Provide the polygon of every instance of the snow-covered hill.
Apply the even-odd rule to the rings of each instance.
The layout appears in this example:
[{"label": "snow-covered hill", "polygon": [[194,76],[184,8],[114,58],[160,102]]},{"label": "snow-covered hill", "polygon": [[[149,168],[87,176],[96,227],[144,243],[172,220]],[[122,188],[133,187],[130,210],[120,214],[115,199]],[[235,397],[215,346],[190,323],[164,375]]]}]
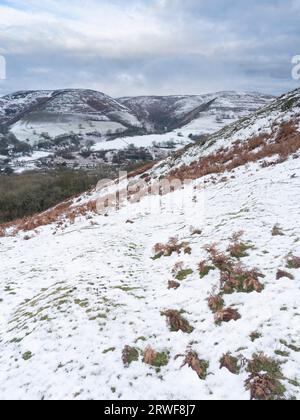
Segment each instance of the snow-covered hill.
[{"label": "snow-covered hill", "polygon": [[[217,131],[225,125],[242,117],[270,102],[272,96],[250,93],[223,92],[207,95],[191,96],[151,97],[114,99],[102,93],[89,90],[68,89],[55,91],[29,91],[19,92],[0,98],[0,131],[12,133],[23,145],[18,148],[16,153],[14,147],[2,150],[2,154],[7,153],[12,159],[11,163],[12,167],[19,165],[19,149],[24,150],[27,155],[41,151],[53,154],[58,151],[67,151],[74,154],[72,160],[78,163],[81,159],[78,153],[92,144],[96,144],[95,150],[115,150],[113,141],[117,138],[121,139],[118,144],[126,148],[129,140],[122,141],[123,137],[131,137],[130,144],[140,147],[144,144],[148,144],[147,148],[152,154],[156,155],[152,148],[151,138],[153,134],[161,135],[157,142],[174,142],[174,137],[180,137],[180,141],[176,141],[173,150],[177,149],[181,143],[185,145],[191,142],[191,135],[207,134]],[[13,145],[13,141],[9,138],[8,145]]]},{"label": "snow-covered hill", "polygon": [[64,203],[41,215],[1,227],[0,252],[3,257],[0,287],[0,397],[22,399],[212,399],[300,399],[300,393],[300,227],[300,90],[286,95],[257,113],[199,141],[199,143],[152,167],[148,167],[110,184]]},{"label": "snow-covered hill", "polygon": [[91,137],[95,133],[96,137],[106,136],[108,134],[123,133],[130,128],[141,128],[141,124],[131,112],[130,110],[112,98],[102,93],[88,90],[62,90],[49,92],[40,91],[36,92],[19,92],[2,98],[0,104],[0,111],[2,115],[0,122],[5,123],[20,141],[28,141],[32,145],[37,144],[43,136],[54,140],[58,135],[74,134]]},{"label": "snow-covered hill", "polygon": [[226,125],[264,106],[275,98],[273,96],[256,93],[242,93],[228,91],[202,95],[186,96],[140,97],[122,98],[118,100],[133,111],[149,130],[154,132],[161,131],[170,131],[181,128],[191,134],[206,134],[214,132]]}]

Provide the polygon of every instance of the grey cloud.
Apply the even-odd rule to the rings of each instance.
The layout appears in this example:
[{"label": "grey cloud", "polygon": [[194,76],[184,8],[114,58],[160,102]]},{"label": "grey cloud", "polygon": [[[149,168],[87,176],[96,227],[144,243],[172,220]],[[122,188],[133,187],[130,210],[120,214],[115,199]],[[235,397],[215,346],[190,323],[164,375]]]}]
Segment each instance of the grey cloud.
[{"label": "grey cloud", "polygon": [[[261,90],[266,92],[279,93],[297,86],[291,75],[291,60],[293,55],[300,54],[299,40],[300,0],[266,0],[247,2],[240,0],[139,0],[116,1],[88,0],[83,3],[76,0],[71,2],[52,0],[47,0],[43,3],[32,0],[26,1],[0,1],[0,28],[1,33],[0,52],[4,52],[8,63],[8,79],[0,84],[0,94],[10,90],[44,88],[82,87],[99,89],[115,96],[135,94],[150,94],[197,93],[223,89]],[[5,3],[8,7],[3,15],[1,9]]]}]

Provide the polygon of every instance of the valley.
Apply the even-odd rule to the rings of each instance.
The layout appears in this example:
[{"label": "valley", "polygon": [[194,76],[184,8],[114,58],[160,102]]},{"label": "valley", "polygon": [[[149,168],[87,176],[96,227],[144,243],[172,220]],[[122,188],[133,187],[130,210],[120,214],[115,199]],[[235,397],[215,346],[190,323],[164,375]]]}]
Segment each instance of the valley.
[{"label": "valley", "polygon": [[142,162],[161,159],[192,142],[200,136],[210,134],[217,131],[225,125],[249,114],[272,100],[273,96],[253,93],[219,92],[212,94],[193,96],[139,97],[114,99],[102,93],[89,90],[68,89],[57,91],[29,91],[19,92],[0,98],[0,170],[8,170],[20,173],[29,169],[49,169],[65,167],[72,169],[94,169],[103,164],[114,165]]}]

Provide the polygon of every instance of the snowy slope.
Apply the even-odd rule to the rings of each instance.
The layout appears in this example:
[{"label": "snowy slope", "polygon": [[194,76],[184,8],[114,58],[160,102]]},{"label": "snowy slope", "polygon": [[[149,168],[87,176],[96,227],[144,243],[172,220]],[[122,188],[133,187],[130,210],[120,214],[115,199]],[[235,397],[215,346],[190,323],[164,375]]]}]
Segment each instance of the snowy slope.
[{"label": "snowy slope", "polygon": [[18,117],[25,109],[29,109],[33,106],[37,106],[44,101],[50,100],[54,92],[52,91],[21,91],[0,98],[0,123],[9,124],[11,120]]},{"label": "snowy slope", "polygon": [[[276,280],[276,269],[286,266],[285,257],[290,252],[299,255],[300,222],[299,218],[300,178],[290,180],[291,174],[300,173],[299,159],[271,169],[257,172],[255,167],[235,173],[236,179],[224,184],[212,185],[205,190],[205,219],[199,213],[199,209],[191,200],[194,193],[191,186],[186,193],[187,204],[183,213],[181,208],[169,210],[165,198],[152,204],[159,209],[151,215],[146,204],[132,206],[130,213],[135,225],[126,224],[128,213],[123,211],[107,219],[99,217],[90,222],[83,221],[53,236],[56,227],[46,228],[24,245],[23,237],[1,239],[2,254],[6,256],[2,263],[1,298],[1,376],[0,398],[117,398],[210,399],[225,398],[250,399],[244,387],[247,372],[236,376],[219,367],[219,360],[226,352],[251,358],[252,353],[263,351],[274,358],[276,350],[288,350],[282,342],[299,346],[299,303],[300,299],[299,272],[294,269],[295,280]],[[266,277],[262,280],[266,288],[262,294],[237,294],[226,297],[226,304],[238,309],[242,317],[240,321],[219,327],[214,325],[213,315],[208,308],[206,300],[219,278],[217,271],[200,281],[196,265],[207,256],[202,247],[215,241],[221,249],[225,249],[232,234],[241,229],[245,230],[245,238],[256,246],[244,262],[247,266],[260,268]],[[140,360],[127,368],[122,365],[121,352],[125,345],[134,345],[143,350],[149,344],[159,351],[170,350],[171,362],[158,373]],[[175,256],[152,262],[152,247],[158,242],[165,242],[174,234],[189,242],[193,250],[191,256]],[[192,341],[194,350],[210,364],[209,372],[213,373],[204,382],[188,367],[180,368],[183,358],[173,359],[178,354],[184,354]],[[186,316],[195,329],[192,334],[169,332],[165,319],[159,313],[166,309],[186,310]],[[167,290],[167,282],[172,278],[171,269],[179,260],[194,271],[177,292]],[[289,351],[289,357],[280,357],[286,378],[300,381],[300,365],[299,352]],[[279,222],[285,233],[284,237],[271,237],[272,227]],[[285,381],[289,394],[300,398],[299,389]],[[191,236],[190,225],[203,229],[201,238]],[[249,335],[257,330],[262,336],[252,344]],[[278,206],[278,186],[284,206]],[[23,360],[28,351],[32,353],[30,360]],[[199,201],[203,193],[198,193]]]},{"label": "snowy slope", "polygon": [[52,139],[60,135],[73,134],[85,136],[90,133],[96,132],[104,136],[108,133],[122,133],[131,128],[141,128],[141,124],[131,111],[121,104],[112,98],[100,92],[90,90],[70,89],[54,91],[20,92],[0,98],[0,124],[6,124],[21,142],[28,140],[32,146],[41,139],[41,135],[47,133]]},{"label": "snowy slope", "polygon": [[[0,252],[3,257],[0,287],[0,397],[4,399],[197,399],[250,399],[249,382],[253,388],[265,380],[263,390],[269,398],[300,399],[300,307],[300,238],[300,157],[296,152],[265,166],[265,157],[238,167],[228,172],[197,177],[183,188],[162,196],[156,194],[122,206],[120,210],[108,209],[106,217],[85,211],[82,206],[95,198],[97,192],[91,192],[71,201],[71,209],[81,209],[77,217],[64,217],[68,204],[57,210],[55,222],[46,214],[32,219],[31,226],[35,227],[27,232],[19,230],[13,235],[0,238]],[[214,141],[205,152],[223,149],[225,140],[230,145],[235,134],[246,144],[248,137],[262,129],[269,132],[265,147],[277,135],[271,128],[274,122],[297,122],[299,126],[284,139],[300,148],[299,104],[300,92],[296,91],[282,98],[264,111],[213,136]],[[227,295],[221,287],[220,276],[225,270],[216,266],[200,279],[199,263],[215,264],[212,250],[205,246],[213,244],[235,268],[255,277],[262,288],[245,293],[238,289]],[[196,146],[146,172],[151,179],[182,168],[182,163],[191,164],[205,153],[203,146]],[[238,311],[240,319],[218,323],[206,300],[213,294],[222,296],[224,308]],[[158,243],[166,244],[173,236],[188,251],[155,258],[154,246]],[[180,310],[189,328],[172,332],[164,314],[168,310]],[[166,365],[157,368],[146,363],[143,353],[148,346],[164,355]],[[229,245],[233,242],[232,235],[243,230],[243,235],[238,240],[247,245],[247,252],[239,258],[229,255]],[[134,347],[139,355],[128,367],[121,361],[125,346]],[[235,358],[238,370],[234,374],[226,367],[221,367],[220,359],[229,352]],[[168,289],[168,282],[178,276],[178,290]],[[201,378],[197,374],[197,359],[203,368]],[[131,186],[141,177],[130,178]],[[254,366],[257,357],[265,362]],[[278,276],[278,270],[286,271],[284,276]],[[196,362],[185,356],[197,356]],[[272,374],[265,374],[272,364]],[[11,226],[5,233],[14,233]]]},{"label": "snowy slope", "polygon": [[293,121],[300,127],[300,88],[284,95],[270,104],[243,118],[204,138],[200,138],[196,145],[191,145],[184,150],[175,157],[171,157],[156,166],[153,171],[153,176],[160,176],[181,167],[197,162],[202,158],[217,153],[219,149],[230,148],[237,142],[243,143],[252,138],[264,135],[269,138],[270,143],[274,140],[282,124]]},{"label": "snowy slope", "polygon": [[210,94],[187,96],[144,97],[122,98],[118,100],[133,111],[145,125],[150,130],[156,131],[159,130],[168,131],[180,128],[192,134],[203,134],[214,132],[231,122],[236,120],[262,107],[274,99],[273,96],[256,93],[219,92]]}]

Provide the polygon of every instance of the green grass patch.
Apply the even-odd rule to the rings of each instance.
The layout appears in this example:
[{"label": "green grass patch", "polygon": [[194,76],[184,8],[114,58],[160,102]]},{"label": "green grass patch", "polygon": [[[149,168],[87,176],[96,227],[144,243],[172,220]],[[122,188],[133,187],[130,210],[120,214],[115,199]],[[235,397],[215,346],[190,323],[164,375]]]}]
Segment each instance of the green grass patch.
[{"label": "green grass patch", "polygon": [[183,270],[179,271],[177,275],[176,276],[176,280],[181,281],[185,280],[186,278],[192,274],[193,274],[193,270],[191,269],[185,269],[187,270]]},{"label": "green grass patch", "polygon": [[300,353],[300,347],[295,346],[294,344],[290,344],[286,341],[284,340],[280,340],[280,343],[285,346],[289,349],[293,351],[298,353],[299,351]]},{"label": "green grass patch", "polygon": [[290,355],[290,353],[286,351],[277,350],[276,349],[275,354],[282,357],[289,357]]},{"label": "green grass patch", "polygon": [[106,354],[110,352],[113,352],[117,349],[114,347],[110,347],[112,348],[109,348],[103,351],[103,354]]},{"label": "green grass patch", "polygon": [[217,268],[211,265],[203,265],[199,270],[200,278],[202,279],[207,276],[210,272],[211,271],[213,271]]},{"label": "green grass patch", "polygon": [[113,288],[116,289],[117,289],[127,293],[131,291],[139,290],[141,289],[137,287],[121,286],[117,286]]},{"label": "green grass patch", "polygon": [[29,351],[27,352],[25,352],[22,356],[23,360],[26,361],[30,360],[33,356],[33,354]]},{"label": "green grass patch", "polygon": [[253,331],[250,335],[250,338],[252,342],[254,342],[263,336],[262,335],[262,334],[256,331],[254,333]]}]

